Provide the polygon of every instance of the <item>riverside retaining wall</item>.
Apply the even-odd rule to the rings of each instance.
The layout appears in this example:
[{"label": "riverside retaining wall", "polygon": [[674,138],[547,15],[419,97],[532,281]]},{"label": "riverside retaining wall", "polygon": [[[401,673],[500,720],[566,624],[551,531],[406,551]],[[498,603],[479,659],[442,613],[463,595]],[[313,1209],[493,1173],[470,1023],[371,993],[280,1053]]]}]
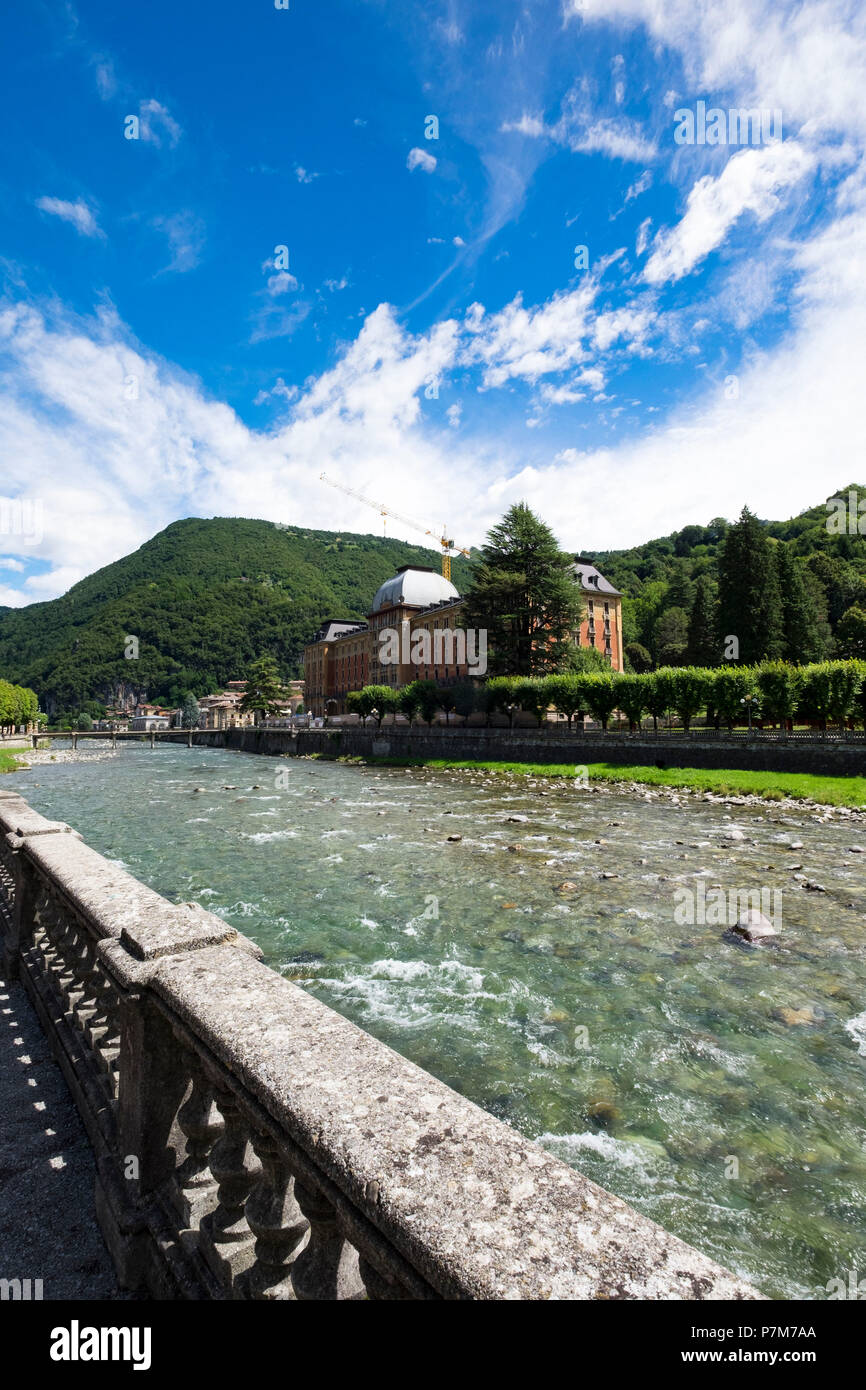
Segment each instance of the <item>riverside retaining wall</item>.
[{"label": "riverside retaining wall", "polygon": [[782,739],[758,735],[754,738],[679,734],[667,736],[585,733],[568,735],[557,730],[463,728],[387,727],[379,731],[354,726],[331,729],[303,730],[296,735],[287,730],[245,729],[195,732],[194,743],[268,755],[372,756],[471,759],[578,765],[598,762],[678,768],[686,767],[846,776],[866,776],[866,741],[815,737]]}]

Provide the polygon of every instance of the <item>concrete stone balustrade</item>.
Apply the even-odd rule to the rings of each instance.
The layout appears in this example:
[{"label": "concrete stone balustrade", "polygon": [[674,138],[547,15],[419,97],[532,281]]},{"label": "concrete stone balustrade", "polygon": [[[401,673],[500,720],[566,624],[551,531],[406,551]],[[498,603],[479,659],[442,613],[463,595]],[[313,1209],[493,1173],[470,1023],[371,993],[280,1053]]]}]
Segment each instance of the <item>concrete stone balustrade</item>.
[{"label": "concrete stone balustrade", "polygon": [[66,825],[45,820],[16,795],[0,792],[0,893],[5,967],[24,981],[81,1113],[97,1158],[97,1215],[122,1283],[161,1298],[292,1300],[440,1299],[756,1299],[755,1290],[263,965],[256,946],[196,904],[173,905],[94,852]]}]

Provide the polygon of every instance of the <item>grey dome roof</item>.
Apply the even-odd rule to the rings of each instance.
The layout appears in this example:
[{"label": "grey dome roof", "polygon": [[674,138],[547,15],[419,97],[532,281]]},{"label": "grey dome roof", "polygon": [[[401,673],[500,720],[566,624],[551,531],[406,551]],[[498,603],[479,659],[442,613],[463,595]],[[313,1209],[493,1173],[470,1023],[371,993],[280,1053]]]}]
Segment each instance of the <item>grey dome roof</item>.
[{"label": "grey dome roof", "polygon": [[400,569],[395,575],[380,586],[373,600],[372,612],[400,604],[425,608],[446,600],[459,598],[459,591],[440,574],[431,569],[408,566]]}]

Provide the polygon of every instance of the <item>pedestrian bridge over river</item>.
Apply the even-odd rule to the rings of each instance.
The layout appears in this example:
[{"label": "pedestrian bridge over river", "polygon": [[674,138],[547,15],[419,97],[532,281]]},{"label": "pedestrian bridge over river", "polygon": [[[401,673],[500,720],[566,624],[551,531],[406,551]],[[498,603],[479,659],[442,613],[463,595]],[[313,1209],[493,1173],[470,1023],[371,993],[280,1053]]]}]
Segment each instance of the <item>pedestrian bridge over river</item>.
[{"label": "pedestrian bridge over river", "polygon": [[[264,965],[257,946],[195,903],[173,904],[88,847],[70,826],[43,818],[17,793],[0,791],[0,926],[4,971],[25,988],[86,1129],[96,1163],[95,1202],[98,1221],[121,1287],[164,1299],[335,1300],[756,1299],[756,1290]],[[48,1298],[53,1270],[40,1269]],[[22,1250],[22,1271],[34,1268]]]}]

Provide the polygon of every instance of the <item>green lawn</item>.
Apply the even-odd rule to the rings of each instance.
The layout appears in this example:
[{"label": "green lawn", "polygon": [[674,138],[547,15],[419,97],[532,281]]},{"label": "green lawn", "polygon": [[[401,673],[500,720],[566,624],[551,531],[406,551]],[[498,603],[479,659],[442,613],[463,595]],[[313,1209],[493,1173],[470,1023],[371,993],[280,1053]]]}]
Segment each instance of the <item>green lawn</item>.
[{"label": "green lawn", "polygon": [[[866,807],[866,777],[815,776],[810,774],[685,768],[660,769],[648,766],[624,766],[608,763],[594,763],[587,765],[589,779],[593,781],[629,782],[670,787],[684,787],[726,795],[756,794],[770,800],[780,800],[786,797],[815,801],[822,804],[855,807]],[[485,760],[371,758],[364,761],[386,764],[424,766],[435,768],[462,768],[540,777],[574,778],[580,774],[575,764],[539,764]]]},{"label": "green lawn", "polygon": [[21,749],[14,750],[8,749],[0,749],[0,774],[14,771],[19,765],[18,759],[25,750]]}]

